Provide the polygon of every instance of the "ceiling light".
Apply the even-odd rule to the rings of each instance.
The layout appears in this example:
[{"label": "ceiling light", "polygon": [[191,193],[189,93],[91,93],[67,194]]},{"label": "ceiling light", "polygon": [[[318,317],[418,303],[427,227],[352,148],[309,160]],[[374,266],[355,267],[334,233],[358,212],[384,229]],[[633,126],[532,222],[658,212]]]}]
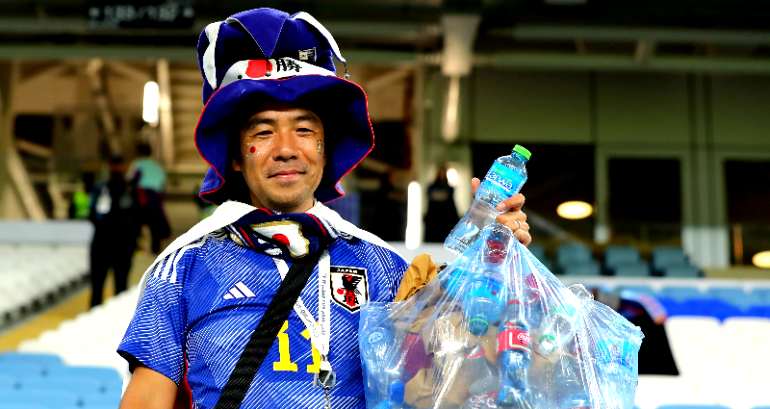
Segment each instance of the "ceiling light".
[{"label": "ceiling light", "polygon": [[593,209],[591,205],[585,202],[579,201],[570,201],[560,204],[557,208],[557,214],[562,218],[575,220],[585,218],[589,216],[593,213]]},{"label": "ceiling light", "polygon": [[752,259],[753,264],[757,267],[764,268],[770,268],[770,251],[764,251],[754,255]]},{"label": "ceiling light", "polygon": [[458,178],[458,174],[456,169],[452,167],[449,167],[446,172],[448,186],[455,187],[457,186]]},{"label": "ceiling light", "polygon": [[155,82],[151,81],[146,83],[144,87],[143,104],[143,112],[142,117],[144,121],[154,126],[158,124],[159,91],[158,84]]}]

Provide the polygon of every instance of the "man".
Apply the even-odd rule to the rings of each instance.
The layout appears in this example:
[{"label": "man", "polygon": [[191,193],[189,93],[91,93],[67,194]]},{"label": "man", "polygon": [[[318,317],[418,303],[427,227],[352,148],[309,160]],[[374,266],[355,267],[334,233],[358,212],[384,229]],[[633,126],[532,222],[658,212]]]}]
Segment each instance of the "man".
[{"label": "man", "polygon": [[90,254],[91,285],[92,289],[91,307],[101,304],[103,297],[103,288],[108,270],[112,267],[116,294],[126,290],[128,277],[139,231],[139,210],[136,192],[125,182],[124,175],[126,167],[123,157],[115,154],[109,160],[109,180],[96,186],[91,193],[89,218],[94,226],[94,233],[91,245]]},{"label": "man", "polygon": [[165,170],[158,162],[151,158],[151,146],[143,143],[136,148],[137,157],[132,163],[127,174],[127,179],[137,190],[143,215],[144,222],[149,226],[151,234],[151,251],[156,255],[160,252],[161,240],[170,235],[170,228],[163,207],[162,200],[166,176]]},{"label": "man", "polygon": [[[343,196],[338,182],[372,150],[374,140],[363,90],[352,82],[336,77],[332,57],[344,62],[330,33],[307,13],[288,14],[267,8],[240,13],[204,29],[199,44],[199,60],[204,77],[204,107],[196,133],[196,142],[203,158],[211,165],[201,189],[201,197],[220,206],[215,213],[170,245],[144,275],[139,305],[118,352],[130,362],[133,374],[120,408],[189,408],[317,408],[329,403],[334,407],[365,408],[357,335],[360,305],[368,301],[392,301],[408,263],[379,238],[350,224],[322,204]],[[258,339],[263,323],[277,320],[266,311],[284,300],[275,295],[292,283],[290,275],[309,266],[309,280],[300,284],[301,295],[277,331],[264,339]],[[499,219],[511,226],[524,225],[517,235],[528,244],[524,215],[519,211],[524,197],[509,198],[501,207],[510,210]],[[327,392],[313,385],[314,376],[336,373],[337,385]],[[264,353],[262,361],[254,362],[256,349]]]}]

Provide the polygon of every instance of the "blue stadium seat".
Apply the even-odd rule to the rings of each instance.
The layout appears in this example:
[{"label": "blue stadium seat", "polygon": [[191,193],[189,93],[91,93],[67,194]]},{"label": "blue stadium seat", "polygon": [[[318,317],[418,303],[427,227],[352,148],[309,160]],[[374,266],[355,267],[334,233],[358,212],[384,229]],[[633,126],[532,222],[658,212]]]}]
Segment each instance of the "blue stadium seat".
[{"label": "blue stadium seat", "polygon": [[[18,403],[17,404],[0,402],[0,409],[52,409],[52,407],[39,405]],[[55,409],[59,409],[57,406]]]},{"label": "blue stadium seat", "polygon": [[0,366],[0,375],[6,375],[11,376],[16,378],[20,378],[36,376],[43,376],[45,373],[44,369],[42,366],[35,364],[6,364],[2,363]]},{"label": "blue stadium seat", "polygon": [[696,299],[689,299],[681,302],[679,310],[676,315],[710,316],[722,320],[729,317],[738,316],[743,316],[746,314],[738,307],[720,300],[714,299],[694,298]]},{"label": "blue stadium seat", "polygon": [[20,404],[39,405],[53,409],[57,409],[62,406],[75,405],[80,404],[77,393],[58,391],[37,390],[31,391],[20,391],[0,393],[0,402],[7,405],[14,404]]},{"label": "blue stadium seat", "polygon": [[757,305],[748,308],[745,313],[746,316],[765,317],[770,319],[770,305]]},{"label": "blue stadium seat", "polygon": [[639,264],[641,261],[639,251],[637,248],[629,246],[608,246],[605,251],[605,265],[609,271],[614,271],[617,266],[624,265],[632,265]]},{"label": "blue stadium seat", "polygon": [[760,302],[760,304],[770,304],[770,288],[756,288],[752,290],[751,294],[755,295]]},{"label": "blue stadium seat", "polygon": [[740,287],[714,287],[716,288],[711,288],[706,292],[706,296],[714,299],[718,299],[737,306],[744,309],[756,305],[762,304],[759,294],[747,293]]},{"label": "blue stadium seat", "polygon": [[700,271],[697,267],[690,265],[682,265],[680,266],[671,266],[666,268],[664,274],[666,277],[687,278],[696,278],[700,276]]},{"label": "blue stadium seat", "polygon": [[598,263],[594,261],[589,261],[585,262],[579,262],[571,263],[563,267],[563,272],[565,275],[580,276],[599,276],[601,273],[601,269]]},{"label": "blue stadium seat", "polygon": [[103,382],[123,381],[120,375],[115,369],[103,367],[71,366],[62,366],[57,368],[51,368],[48,373],[48,376],[53,377],[86,378],[91,378]]},{"label": "blue stadium seat", "polygon": [[111,408],[117,409],[120,403],[121,397],[120,390],[116,393],[94,394],[86,395],[82,395],[83,406],[87,409],[98,406],[113,407]]},{"label": "blue stadium seat", "polygon": [[666,268],[672,266],[688,265],[688,259],[682,248],[678,247],[658,247],[652,250],[652,266],[653,272],[659,275],[662,275]]},{"label": "blue stadium seat", "polygon": [[97,379],[78,377],[68,377],[51,376],[43,378],[23,379],[20,382],[20,389],[24,391],[29,390],[41,390],[64,391],[74,392],[80,395],[100,393],[105,389],[103,383]]},{"label": "blue stadium seat", "polygon": [[677,301],[683,301],[687,299],[696,298],[703,298],[704,296],[697,288],[691,287],[664,287],[659,294],[662,297],[671,298]]},{"label": "blue stadium seat", "polygon": [[572,263],[593,261],[592,253],[590,248],[582,244],[576,243],[572,243],[570,244],[565,244],[561,245],[557,248],[556,261],[558,266],[563,268]]},{"label": "blue stadium seat", "polygon": [[622,277],[646,277],[650,275],[649,267],[645,264],[641,262],[637,264],[629,264],[617,265],[614,270],[614,275]]},{"label": "blue stadium seat", "polygon": [[5,364],[31,364],[38,365],[44,368],[54,367],[63,365],[62,359],[59,356],[51,354],[33,353],[6,352],[1,354],[0,355],[0,365]]},{"label": "blue stadium seat", "polygon": [[18,383],[16,378],[12,376],[3,374],[0,374],[0,392],[5,391],[11,390],[16,388]]}]

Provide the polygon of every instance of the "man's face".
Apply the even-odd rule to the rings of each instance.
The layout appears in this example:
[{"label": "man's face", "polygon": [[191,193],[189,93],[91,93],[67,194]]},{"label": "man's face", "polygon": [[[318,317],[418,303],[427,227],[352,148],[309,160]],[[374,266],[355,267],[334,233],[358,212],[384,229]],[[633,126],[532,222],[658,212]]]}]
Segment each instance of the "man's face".
[{"label": "man's face", "polygon": [[[314,192],[320,183],[326,161],[323,145],[324,141],[324,129],[320,119],[314,112],[288,103],[272,102],[260,105],[255,114],[250,117],[240,129],[240,143],[241,161],[233,160],[233,169],[242,173],[250,192],[252,205],[282,212],[305,212],[313,206]],[[319,140],[322,145],[319,153]]]}]

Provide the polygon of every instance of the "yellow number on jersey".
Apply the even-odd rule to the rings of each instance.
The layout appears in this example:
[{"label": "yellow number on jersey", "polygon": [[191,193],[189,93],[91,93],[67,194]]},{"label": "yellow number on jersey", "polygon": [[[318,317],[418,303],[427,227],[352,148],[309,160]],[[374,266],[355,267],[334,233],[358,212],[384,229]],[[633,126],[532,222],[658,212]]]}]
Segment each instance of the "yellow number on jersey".
[{"label": "yellow number on jersey", "polygon": [[280,360],[273,363],[273,371],[290,371],[297,372],[297,365],[291,362],[289,342],[289,335],[285,333],[288,328],[288,321],[285,321],[277,336],[279,343],[279,350]]},{"label": "yellow number on jersey", "polygon": [[[313,360],[313,364],[307,366],[307,373],[318,373],[320,368],[320,363],[321,359],[320,354],[316,348],[311,344],[312,356]],[[310,339],[309,331],[306,329],[300,334],[306,339]]]}]

